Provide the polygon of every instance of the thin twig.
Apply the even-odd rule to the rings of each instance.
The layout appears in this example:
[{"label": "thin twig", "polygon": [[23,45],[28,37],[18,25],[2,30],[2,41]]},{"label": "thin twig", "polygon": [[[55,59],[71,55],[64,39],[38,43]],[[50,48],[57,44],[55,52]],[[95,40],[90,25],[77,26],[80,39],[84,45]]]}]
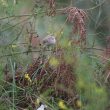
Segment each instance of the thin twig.
[{"label": "thin twig", "polygon": [[[1,58],[14,55],[25,54],[33,52],[42,52],[40,50],[38,51],[29,51],[19,52],[15,52],[11,54],[6,54],[2,56],[0,56],[0,58]],[[52,51],[50,50],[44,50],[47,51]]]},{"label": "thin twig", "polygon": [[107,75],[107,77],[105,79],[105,83],[107,83],[107,81],[110,76],[110,71]]},{"label": "thin twig", "polygon": [[27,16],[27,17],[30,16],[38,14],[36,13],[34,14],[29,14],[17,15],[8,16],[0,18],[0,20],[3,20],[11,18],[15,18]]},{"label": "thin twig", "polygon": [[26,19],[19,22],[12,26],[6,28],[0,31],[0,33],[1,33],[11,28],[13,28],[18,25],[24,22],[24,21],[28,21],[26,20],[31,19],[29,18],[31,17],[27,18]]},{"label": "thin twig", "polygon": [[103,0],[101,3],[91,8],[85,9],[83,10],[89,11],[93,10],[99,7],[105,3],[106,1],[107,0]]}]

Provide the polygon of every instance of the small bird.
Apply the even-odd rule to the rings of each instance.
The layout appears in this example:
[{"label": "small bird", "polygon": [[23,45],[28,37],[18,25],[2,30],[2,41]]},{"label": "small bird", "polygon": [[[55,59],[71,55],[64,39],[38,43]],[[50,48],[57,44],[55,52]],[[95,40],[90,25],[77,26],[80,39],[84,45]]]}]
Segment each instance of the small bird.
[{"label": "small bird", "polygon": [[56,44],[56,40],[55,36],[51,35],[47,35],[43,40],[43,44],[47,46],[55,45]]},{"label": "small bird", "polygon": [[51,35],[48,35],[42,39],[41,37],[37,36],[38,37],[34,36],[32,37],[31,40],[31,46],[34,48],[40,46],[38,45],[48,46],[46,47],[52,46],[56,44],[56,41],[55,36]]}]

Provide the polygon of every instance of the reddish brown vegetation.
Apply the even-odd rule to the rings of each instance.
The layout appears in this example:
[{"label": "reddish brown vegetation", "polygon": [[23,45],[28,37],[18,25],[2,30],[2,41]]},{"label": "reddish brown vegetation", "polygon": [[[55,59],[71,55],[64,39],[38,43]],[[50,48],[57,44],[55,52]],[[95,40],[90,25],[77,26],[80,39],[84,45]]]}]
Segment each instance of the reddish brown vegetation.
[{"label": "reddish brown vegetation", "polygon": [[[58,97],[63,99],[67,101],[71,99],[71,103],[73,104],[73,97],[74,97],[76,92],[75,89],[75,82],[74,65],[76,64],[67,64],[63,58],[63,54],[60,60],[61,60],[61,62],[59,66],[55,68],[50,66],[48,61],[46,60],[41,59],[43,58],[39,58],[32,64],[31,64],[25,72],[17,71],[15,79],[16,81],[17,86],[21,87],[25,89],[25,87],[30,86],[35,86],[33,87],[41,93],[44,93],[49,89],[53,90],[52,91],[50,95],[52,95],[49,97]],[[30,78],[31,78],[32,82],[29,82],[29,81],[25,79],[24,74],[29,74]],[[11,80],[7,80],[7,81],[12,82],[12,78]],[[59,59],[59,56],[55,56],[58,57]],[[42,66],[43,65],[45,66]]]},{"label": "reddish brown vegetation", "polygon": [[73,33],[79,33],[80,37],[80,39],[78,40],[83,41],[87,40],[86,39],[86,32],[85,25],[85,21],[87,17],[87,14],[81,9],[79,9],[75,7],[66,7],[68,8],[64,9],[64,13],[68,14],[67,15],[67,20],[71,23],[73,24]]}]

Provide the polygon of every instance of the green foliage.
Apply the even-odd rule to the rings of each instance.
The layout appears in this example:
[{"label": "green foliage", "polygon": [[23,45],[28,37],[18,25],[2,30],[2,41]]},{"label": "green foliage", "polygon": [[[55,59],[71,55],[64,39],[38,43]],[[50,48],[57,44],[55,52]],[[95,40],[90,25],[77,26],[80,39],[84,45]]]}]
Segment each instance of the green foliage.
[{"label": "green foliage", "polygon": [[[81,55],[79,59],[78,57],[78,62],[77,66],[78,65],[76,69],[77,81],[76,87],[80,95],[81,99],[84,103],[84,110],[92,110],[94,109],[99,110],[103,110],[105,109],[108,102],[107,94],[104,86],[101,86],[97,84],[94,78],[94,74],[98,74],[93,72],[95,72],[95,68],[92,67],[93,63],[92,65],[92,60],[94,60],[90,58],[86,55]],[[99,74],[101,74],[100,72]]]}]

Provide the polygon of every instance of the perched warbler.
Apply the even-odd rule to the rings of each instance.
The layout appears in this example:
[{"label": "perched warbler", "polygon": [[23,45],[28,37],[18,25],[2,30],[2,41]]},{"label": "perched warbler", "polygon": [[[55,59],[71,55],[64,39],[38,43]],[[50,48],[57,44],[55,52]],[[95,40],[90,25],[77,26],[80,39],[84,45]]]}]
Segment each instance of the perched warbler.
[{"label": "perched warbler", "polygon": [[47,35],[43,40],[43,44],[47,46],[54,45],[56,44],[56,40],[55,36],[51,35]]}]

